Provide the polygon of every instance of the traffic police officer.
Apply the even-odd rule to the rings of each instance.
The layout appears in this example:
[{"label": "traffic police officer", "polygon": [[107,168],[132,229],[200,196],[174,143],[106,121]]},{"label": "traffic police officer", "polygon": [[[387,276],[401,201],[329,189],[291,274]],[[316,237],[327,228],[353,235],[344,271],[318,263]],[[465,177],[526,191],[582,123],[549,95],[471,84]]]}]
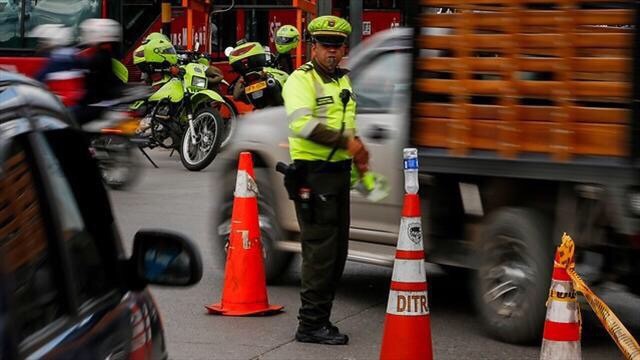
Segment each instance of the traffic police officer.
[{"label": "traffic police officer", "polygon": [[355,135],[355,123],[356,105],[347,71],[337,66],[345,53],[346,42],[351,30],[350,24],[344,19],[333,16],[322,16],[311,21],[307,27],[312,39],[312,61],[303,65],[291,74],[284,86],[283,92],[290,133],[289,140],[290,152],[296,171],[297,194],[290,190],[290,196],[294,199],[297,216],[301,232],[302,258],[301,281],[301,306],[299,312],[299,324],[295,337],[297,341],[336,345],[348,343],[348,336],[341,333],[329,320],[336,288],[343,271],[347,255],[350,220],[350,170],[353,162],[360,173],[364,174],[368,166],[368,152],[362,143]]}]

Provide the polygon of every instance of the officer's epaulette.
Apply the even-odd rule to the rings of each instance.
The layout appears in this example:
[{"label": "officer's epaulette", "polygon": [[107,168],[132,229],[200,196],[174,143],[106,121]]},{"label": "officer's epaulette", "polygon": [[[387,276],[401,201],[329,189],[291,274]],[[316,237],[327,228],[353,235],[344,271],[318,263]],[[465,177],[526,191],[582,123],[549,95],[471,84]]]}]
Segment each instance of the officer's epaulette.
[{"label": "officer's epaulette", "polygon": [[314,68],[312,63],[306,63],[302,65],[296,70],[304,71],[302,72],[307,72],[313,69]]}]

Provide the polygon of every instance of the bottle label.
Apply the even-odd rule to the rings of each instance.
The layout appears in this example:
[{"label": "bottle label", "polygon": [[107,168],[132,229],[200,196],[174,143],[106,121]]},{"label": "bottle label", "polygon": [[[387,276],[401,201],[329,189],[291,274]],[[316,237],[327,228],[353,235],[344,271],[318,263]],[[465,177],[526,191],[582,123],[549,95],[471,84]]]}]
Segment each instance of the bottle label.
[{"label": "bottle label", "polygon": [[410,158],[408,159],[404,159],[404,169],[407,170],[418,170],[418,159],[416,158]]}]

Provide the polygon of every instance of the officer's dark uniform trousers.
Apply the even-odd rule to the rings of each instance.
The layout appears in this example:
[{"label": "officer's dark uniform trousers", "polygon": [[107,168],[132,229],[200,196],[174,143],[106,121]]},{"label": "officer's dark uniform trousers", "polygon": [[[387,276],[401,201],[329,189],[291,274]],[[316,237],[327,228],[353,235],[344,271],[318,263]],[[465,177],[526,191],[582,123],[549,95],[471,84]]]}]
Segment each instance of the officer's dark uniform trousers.
[{"label": "officer's dark uniform trousers", "polygon": [[329,324],[332,303],[339,280],[343,272],[347,256],[350,221],[350,174],[351,160],[332,162],[295,160],[296,167],[303,170],[307,185],[312,191],[311,201],[304,206],[299,199],[295,202],[298,222],[301,229],[302,261],[301,286],[301,307],[299,311],[300,331],[313,330]]}]

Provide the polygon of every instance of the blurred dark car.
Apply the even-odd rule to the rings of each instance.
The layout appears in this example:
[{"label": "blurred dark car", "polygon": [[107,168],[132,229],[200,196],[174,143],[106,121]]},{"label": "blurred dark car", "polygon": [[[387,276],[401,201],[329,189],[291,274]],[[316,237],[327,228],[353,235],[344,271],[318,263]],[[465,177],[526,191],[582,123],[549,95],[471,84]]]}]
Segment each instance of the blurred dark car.
[{"label": "blurred dark car", "polygon": [[0,71],[0,359],[33,358],[96,359],[167,359],[164,333],[159,313],[146,284],[187,286],[197,283],[202,275],[202,265],[199,253],[189,240],[177,234],[155,230],[140,231],[134,236],[132,256],[126,259],[114,221],[108,197],[96,165],[89,152],[85,138],[69,118],[67,112],[57,98],[42,89],[40,83],[15,75]]}]

